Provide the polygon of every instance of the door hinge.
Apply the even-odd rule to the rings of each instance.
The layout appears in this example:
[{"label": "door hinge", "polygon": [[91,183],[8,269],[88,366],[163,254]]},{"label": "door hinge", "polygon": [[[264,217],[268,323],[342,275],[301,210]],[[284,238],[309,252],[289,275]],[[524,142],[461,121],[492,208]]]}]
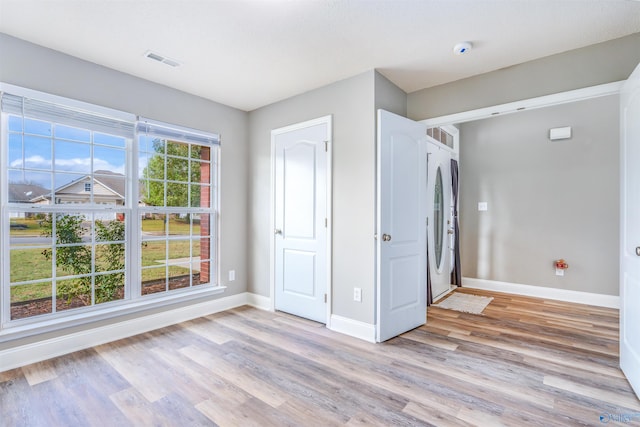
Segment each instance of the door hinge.
[{"label": "door hinge", "polygon": [[325,151],[326,152],[328,152],[328,142],[330,141],[324,141]]},{"label": "door hinge", "polygon": [[326,217],[324,221],[325,225],[325,228],[329,227],[328,226],[328,220]]},{"label": "door hinge", "polygon": [[324,297],[324,303],[327,303],[327,295],[325,292]]}]

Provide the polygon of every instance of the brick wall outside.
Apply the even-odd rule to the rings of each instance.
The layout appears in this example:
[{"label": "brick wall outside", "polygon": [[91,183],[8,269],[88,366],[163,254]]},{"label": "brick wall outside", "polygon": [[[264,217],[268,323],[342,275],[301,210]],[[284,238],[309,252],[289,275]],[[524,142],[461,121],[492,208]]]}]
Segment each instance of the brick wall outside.
[{"label": "brick wall outside", "polygon": [[[210,269],[210,265],[211,243],[210,238],[211,216],[207,214],[200,217],[200,233],[201,237],[200,248],[200,283],[209,283],[211,274]],[[208,184],[202,186],[200,195],[201,207],[210,207],[211,199],[211,191],[210,182],[211,164],[202,162],[200,167],[201,181],[202,184]],[[210,147],[201,147],[201,159],[204,161],[210,161]]]}]

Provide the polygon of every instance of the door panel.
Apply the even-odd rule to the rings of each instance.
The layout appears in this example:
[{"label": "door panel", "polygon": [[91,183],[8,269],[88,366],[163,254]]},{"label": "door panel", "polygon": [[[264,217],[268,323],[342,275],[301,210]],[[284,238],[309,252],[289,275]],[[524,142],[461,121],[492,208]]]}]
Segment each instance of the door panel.
[{"label": "door panel", "polygon": [[327,291],[327,230],[326,226],[327,210],[327,155],[324,141],[328,141],[329,123],[320,123],[283,132],[274,130],[275,182],[274,188],[275,220],[275,240],[274,272],[275,290],[275,309],[320,322],[326,323],[326,308],[325,295]]},{"label": "door panel", "polygon": [[620,324],[620,366],[636,393],[640,397],[640,220],[640,167],[640,98],[640,67],[639,65],[625,84],[621,93],[621,199],[622,203],[621,216],[621,284],[620,295],[621,301]]},{"label": "door panel", "polygon": [[377,224],[377,341],[384,341],[421,325],[426,321],[426,145],[425,138],[427,126],[379,109],[378,114]]},{"label": "door panel", "polygon": [[451,153],[446,149],[439,147],[439,143],[429,141],[428,146],[428,206],[429,218],[428,236],[430,272],[431,276],[432,294],[434,299],[446,292],[450,289],[451,277],[451,256],[449,232],[453,230],[453,226],[450,221],[451,217],[451,174],[450,167]]},{"label": "door panel", "polygon": [[308,239],[315,239],[316,213],[315,187],[316,155],[316,144],[312,141],[300,141],[294,144],[285,144],[282,148],[282,168],[284,189],[283,196],[284,209],[283,222],[283,230],[287,238]]}]

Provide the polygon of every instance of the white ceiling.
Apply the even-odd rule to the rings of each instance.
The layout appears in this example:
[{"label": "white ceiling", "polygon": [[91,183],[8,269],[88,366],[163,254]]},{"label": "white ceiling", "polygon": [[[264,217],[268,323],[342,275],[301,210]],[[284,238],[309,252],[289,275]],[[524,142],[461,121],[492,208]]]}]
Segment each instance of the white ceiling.
[{"label": "white ceiling", "polygon": [[[0,31],[7,34],[121,71],[247,111],[375,68],[408,93],[557,53],[640,32],[640,1],[624,0],[252,0],[0,0]],[[181,67],[173,68],[143,57],[148,49],[183,63]],[[453,44],[467,40],[473,42],[475,49],[463,56],[452,55]]]}]

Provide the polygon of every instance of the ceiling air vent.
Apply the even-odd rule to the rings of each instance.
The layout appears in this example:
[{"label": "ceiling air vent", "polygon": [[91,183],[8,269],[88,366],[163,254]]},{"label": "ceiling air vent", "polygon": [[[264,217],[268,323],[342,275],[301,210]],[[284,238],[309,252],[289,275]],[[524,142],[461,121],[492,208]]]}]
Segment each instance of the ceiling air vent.
[{"label": "ceiling air vent", "polygon": [[164,64],[168,65],[172,67],[179,67],[181,64],[177,61],[164,56],[152,51],[148,51],[145,53],[145,57]]}]

